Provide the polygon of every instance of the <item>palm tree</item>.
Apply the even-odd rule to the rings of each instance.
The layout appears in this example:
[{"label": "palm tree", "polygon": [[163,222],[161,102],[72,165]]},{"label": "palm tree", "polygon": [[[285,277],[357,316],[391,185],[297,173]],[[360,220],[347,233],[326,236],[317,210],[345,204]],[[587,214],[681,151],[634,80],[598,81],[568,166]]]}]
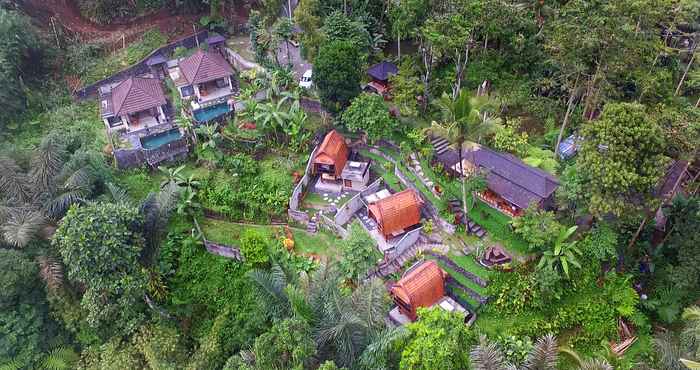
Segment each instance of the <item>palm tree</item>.
[{"label": "palm tree", "polygon": [[[479,344],[471,350],[470,355],[473,370],[556,370],[560,348],[558,347],[556,337],[550,333],[537,340],[534,346],[528,354],[523,364],[512,364],[507,361],[503,353],[498,345],[488,340],[485,336],[481,336]],[[575,353],[571,352],[579,365],[578,370],[612,370],[612,368],[605,360],[601,359],[589,360],[581,361]]]},{"label": "palm tree", "polygon": [[[462,168],[464,163],[463,155],[464,150],[468,149],[466,144],[468,139],[474,139],[479,142],[483,136],[494,131],[500,120],[491,118],[479,109],[487,106],[487,100],[482,98],[473,98],[463,89],[454,100],[446,93],[435,103],[440,107],[443,124],[433,122],[428,130],[431,135],[443,137],[457,150],[459,161],[457,165],[462,185],[462,204],[465,217],[468,213],[466,198],[467,194],[466,184],[467,174],[467,169]],[[467,232],[471,231],[467,224]]]},{"label": "palm tree", "polygon": [[260,292],[267,303],[268,314],[272,318],[298,317],[307,321],[313,329],[314,337],[319,349],[319,353],[322,358],[332,358],[341,366],[348,366],[355,363],[372,338],[377,337],[385,327],[384,314],[387,308],[386,291],[381,281],[375,279],[360,286],[350,295],[341,293],[338,287],[342,275],[336,265],[321,262],[318,268],[310,275],[303,274],[296,276],[275,264],[269,271],[255,270],[249,272],[249,276],[260,288]]},{"label": "palm tree", "polygon": [[47,354],[42,363],[42,369],[51,370],[64,370],[73,369],[77,363],[80,359],[80,357],[72,348],[66,347],[57,347],[52,350]]},{"label": "palm tree", "polygon": [[0,223],[0,240],[17,248],[24,247],[33,240],[47,223],[61,217],[71,205],[82,203],[89,197],[95,178],[89,162],[90,158],[83,152],[76,152],[69,156],[66,150],[66,146],[57,136],[47,136],[42,141],[38,149],[34,152],[30,162],[32,170],[26,173],[13,159],[6,156],[0,156]]},{"label": "palm tree", "polygon": [[577,259],[582,253],[576,246],[577,241],[566,242],[577,229],[577,226],[573,226],[567,229],[561,229],[557,238],[551,250],[545,251],[542,256],[538,265],[538,269],[547,268],[556,269],[560,268],[569,279],[569,264],[570,264],[580,269],[581,266]]},{"label": "palm tree", "polygon": [[186,137],[189,141],[191,139],[194,144],[197,145],[197,137],[194,128],[193,121],[189,118],[181,116],[175,119],[176,125],[180,127],[185,131]]}]

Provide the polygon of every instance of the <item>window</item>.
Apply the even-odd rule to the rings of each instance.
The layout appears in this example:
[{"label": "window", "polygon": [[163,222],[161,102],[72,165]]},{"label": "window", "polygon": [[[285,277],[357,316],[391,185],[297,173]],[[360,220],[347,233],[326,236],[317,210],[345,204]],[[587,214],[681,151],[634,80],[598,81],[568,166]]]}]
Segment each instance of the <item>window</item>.
[{"label": "window", "polygon": [[191,85],[187,85],[180,88],[181,93],[182,97],[188,97],[194,94],[194,90],[192,86]]}]

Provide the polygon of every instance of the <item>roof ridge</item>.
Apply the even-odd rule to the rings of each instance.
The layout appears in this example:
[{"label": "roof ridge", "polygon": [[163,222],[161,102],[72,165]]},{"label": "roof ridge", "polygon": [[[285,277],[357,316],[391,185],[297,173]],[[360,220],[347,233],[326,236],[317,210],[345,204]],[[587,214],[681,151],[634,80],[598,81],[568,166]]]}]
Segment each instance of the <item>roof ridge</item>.
[{"label": "roof ridge", "polygon": [[194,74],[192,78],[193,81],[196,80],[197,75],[198,75],[202,65],[202,63],[205,53],[202,49],[198,49],[198,50],[194,55],[194,56],[199,58],[196,60],[196,69]]},{"label": "roof ridge", "polygon": [[[113,91],[123,84],[129,82],[130,84],[125,95],[124,93],[119,102],[114,102],[113,100],[113,110],[115,113],[119,113],[121,111],[122,107],[130,93],[132,88],[133,88],[133,76],[130,77],[120,82],[111,89]],[[113,99],[116,95],[112,93],[112,94]],[[118,103],[119,104],[114,104],[114,103]]]},{"label": "roof ridge", "polygon": [[525,163],[519,158],[509,153],[505,153],[494,150],[483,145],[479,145],[476,150],[485,150],[507,160],[512,163],[530,172],[538,175],[546,180],[552,181],[558,184],[560,182],[553,175],[543,170],[529,165]]}]

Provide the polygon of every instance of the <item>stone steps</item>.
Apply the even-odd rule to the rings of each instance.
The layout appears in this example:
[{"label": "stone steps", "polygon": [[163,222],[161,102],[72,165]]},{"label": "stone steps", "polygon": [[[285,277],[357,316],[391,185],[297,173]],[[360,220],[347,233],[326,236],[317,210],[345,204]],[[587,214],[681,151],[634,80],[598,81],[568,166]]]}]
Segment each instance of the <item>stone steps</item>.
[{"label": "stone steps", "polygon": [[312,233],[312,234],[317,232],[318,230],[318,226],[317,221],[315,216],[309,220],[309,221],[307,225],[307,232]]},{"label": "stone steps", "polygon": [[448,201],[448,206],[450,210],[461,223],[467,226],[468,231],[482,240],[488,233],[478,224],[467,217],[464,213],[462,207],[462,202],[457,199],[452,199]]},{"label": "stone steps", "polygon": [[431,139],[431,142],[437,154],[440,155],[446,152],[449,148],[449,142],[443,138],[439,137],[435,137]]}]

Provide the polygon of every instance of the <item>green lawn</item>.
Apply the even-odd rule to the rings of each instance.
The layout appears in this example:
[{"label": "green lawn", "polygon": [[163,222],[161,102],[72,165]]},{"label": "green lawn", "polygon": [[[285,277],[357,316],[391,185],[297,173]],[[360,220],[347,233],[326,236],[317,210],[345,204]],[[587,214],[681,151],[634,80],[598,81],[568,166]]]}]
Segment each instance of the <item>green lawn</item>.
[{"label": "green lawn", "polygon": [[459,256],[455,254],[450,254],[448,257],[458,265],[468,271],[486,280],[488,280],[494,272],[485,268],[476,262],[472,256],[465,256],[463,255]]},{"label": "green lawn", "polygon": [[482,295],[486,295],[486,289],[478,285],[463,275],[453,270],[445,264],[440,261],[437,262],[443,270],[444,270],[451,276],[456,280],[465,286],[473,290]]},{"label": "green lawn", "polygon": [[[115,174],[115,183],[127,191],[131,198],[135,200],[142,200],[151,192],[158,192],[161,183],[165,178],[165,174],[159,170],[150,171],[145,168],[132,169],[134,170],[118,171]],[[203,179],[208,176],[209,170],[205,168],[195,166],[193,162],[187,162],[181,173],[185,177],[192,175],[199,179]],[[181,166],[180,164],[170,166],[173,167]]]},{"label": "green lawn", "polygon": [[[208,219],[200,220],[200,225],[207,239],[217,242],[230,245],[238,245],[241,236],[247,229],[254,229],[260,232],[271,240],[285,235],[284,226],[242,224],[232,223],[227,221]],[[310,234],[303,230],[295,228],[291,228],[295,243],[295,251],[300,254],[313,254],[322,255],[331,258],[336,258],[339,253],[336,246],[338,239],[334,236],[322,230],[315,234]]]}]

